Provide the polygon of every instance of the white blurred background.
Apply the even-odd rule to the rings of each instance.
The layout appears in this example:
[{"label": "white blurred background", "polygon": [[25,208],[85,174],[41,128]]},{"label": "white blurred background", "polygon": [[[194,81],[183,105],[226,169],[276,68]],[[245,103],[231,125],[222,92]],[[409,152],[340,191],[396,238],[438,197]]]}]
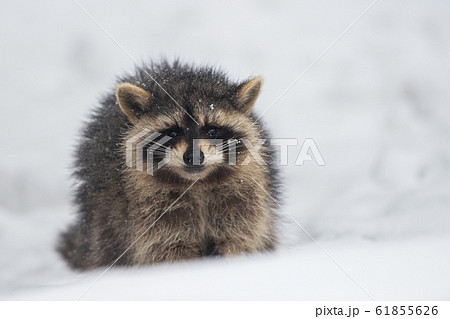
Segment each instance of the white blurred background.
[{"label": "white blurred background", "polygon": [[[288,166],[282,168],[284,179],[284,208],[334,255],[344,251],[341,259],[378,299],[432,298],[450,298],[450,274],[443,270],[450,266],[450,33],[450,4],[444,1],[380,0],[353,28],[302,77],[298,83],[264,114],[264,119],[275,138],[314,138],[326,162],[323,168],[310,161],[301,166],[292,165],[301,147],[292,147],[293,155]],[[0,298],[44,298],[41,292],[73,285],[82,290],[96,276],[72,273],[54,252],[57,235],[72,219],[70,168],[74,146],[84,120],[103,94],[112,89],[116,76],[133,69],[134,62],[72,1],[21,1],[3,0],[0,13],[1,149],[0,166]],[[262,113],[373,1],[229,1],[91,1],[79,0],[80,4],[138,61],[179,57],[182,61],[220,66],[234,79],[245,79],[252,75],[262,75],[266,81],[255,111]],[[291,271],[313,272],[321,278],[320,266],[337,267],[329,258],[320,259],[321,249],[287,218],[282,230],[286,238],[280,253],[260,260],[244,259],[224,265],[194,263],[175,270],[186,278],[195,268],[204,267],[242,276],[247,262],[264,274],[264,262],[279,258],[278,267],[289,262]],[[174,292],[166,291],[167,282],[149,269],[143,274],[161,294],[134,290],[134,298],[271,299],[281,295],[272,294],[258,285],[266,276],[260,278],[242,294],[217,284],[213,293],[202,280],[196,281],[198,287],[185,295],[176,293],[177,283],[171,283]],[[359,288],[342,273],[342,289],[327,287],[327,282],[308,282],[312,275],[285,281],[284,299],[367,298],[356,293]],[[408,268],[423,287],[402,287],[409,279],[395,283],[395,275]],[[370,271],[382,266],[387,275],[385,283],[372,282]],[[354,247],[368,263],[359,266],[348,247]],[[92,298],[114,298],[99,288]],[[126,279],[127,272],[114,271],[111,276]],[[378,252],[383,259],[364,257],[365,250],[372,256]],[[322,294],[314,294],[314,285],[320,285]],[[62,298],[77,298],[69,292]],[[48,298],[58,298],[56,293],[48,293]],[[157,269],[170,273],[174,269]],[[300,264],[293,266],[291,257]]]}]

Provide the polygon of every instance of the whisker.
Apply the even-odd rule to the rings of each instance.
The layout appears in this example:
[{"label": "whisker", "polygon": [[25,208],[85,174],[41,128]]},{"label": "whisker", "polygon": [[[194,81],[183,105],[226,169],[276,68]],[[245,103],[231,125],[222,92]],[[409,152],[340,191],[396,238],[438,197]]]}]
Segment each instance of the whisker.
[{"label": "whisker", "polygon": [[150,142],[152,143],[166,149],[170,149],[171,148],[167,146],[162,144],[155,141]]},{"label": "whisker", "polygon": [[233,144],[229,142],[231,141],[233,141],[237,142],[233,145],[241,144],[239,143],[240,141],[236,139],[232,139],[234,140],[228,140],[220,144],[216,145],[216,149],[223,149],[227,146],[231,146]]}]

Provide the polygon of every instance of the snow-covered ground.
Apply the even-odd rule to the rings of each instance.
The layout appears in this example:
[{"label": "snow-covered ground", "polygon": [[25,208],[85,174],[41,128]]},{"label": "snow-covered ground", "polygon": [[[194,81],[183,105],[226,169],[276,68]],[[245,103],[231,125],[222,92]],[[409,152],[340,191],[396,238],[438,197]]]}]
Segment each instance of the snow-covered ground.
[{"label": "snow-covered ground", "polygon": [[[320,167],[309,161],[300,167],[293,165],[301,146],[291,148],[289,165],[282,168],[285,183],[283,207],[316,239],[316,243],[286,216],[283,226],[284,243],[276,253],[227,259],[202,260],[175,265],[111,270],[95,283],[80,299],[284,299],[288,300],[349,299],[450,299],[450,6],[445,1],[381,0],[275,104],[263,116],[275,137],[299,138],[300,145],[305,138],[314,138],[327,164]],[[76,274],[69,270],[54,250],[57,234],[73,219],[70,201],[70,177],[71,153],[83,121],[102,93],[112,88],[115,76],[133,68],[133,61],[72,1],[21,1],[3,0],[0,15],[1,71],[0,148],[0,299],[77,299],[104,270]],[[164,56],[181,57],[184,61],[220,65],[234,78],[244,79],[251,75],[262,74],[266,82],[256,110],[262,112],[370,5],[372,1],[242,1],[236,2],[188,1],[89,1],[79,3],[138,61]]]}]

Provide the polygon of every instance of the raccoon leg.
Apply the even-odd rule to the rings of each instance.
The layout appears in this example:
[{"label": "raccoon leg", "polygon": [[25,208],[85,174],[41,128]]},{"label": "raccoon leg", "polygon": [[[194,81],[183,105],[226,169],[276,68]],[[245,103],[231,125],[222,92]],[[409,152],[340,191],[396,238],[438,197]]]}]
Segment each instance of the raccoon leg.
[{"label": "raccoon leg", "polygon": [[176,261],[186,259],[190,259],[197,258],[203,255],[199,244],[198,243],[180,242],[181,243],[174,244],[169,246],[166,251],[167,260],[172,261]]},{"label": "raccoon leg", "polygon": [[[135,243],[132,254],[133,263],[138,264],[148,264],[160,262],[172,262],[185,259],[190,259],[202,256],[201,244],[203,220],[201,216],[190,207],[185,207],[181,206],[168,210],[164,208],[159,208],[160,212],[148,211],[146,212],[138,211],[139,207],[137,207],[135,216],[140,217],[140,220],[136,219],[131,232],[132,238],[130,238],[131,242],[139,238]],[[140,239],[140,234],[144,234]]]},{"label": "raccoon leg", "polygon": [[213,255],[217,255],[226,257],[236,255],[247,253],[255,252],[259,250],[253,243],[248,243],[246,239],[239,240],[233,239],[227,239],[225,240],[217,241],[217,243]]},{"label": "raccoon leg", "polygon": [[220,219],[214,219],[214,223],[210,227],[210,233],[215,243],[215,247],[212,251],[211,255],[229,256],[260,251],[272,250],[275,245],[275,238],[272,229],[270,219],[267,215],[254,213],[248,213],[243,214],[239,213],[232,214],[228,211],[229,214],[222,214]]},{"label": "raccoon leg", "polygon": [[267,236],[261,237],[258,236],[254,237],[247,236],[242,238],[234,238],[224,239],[217,242],[214,250],[211,255],[230,256],[248,253],[252,253],[260,251],[269,251],[275,249],[275,239]]},{"label": "raccoon leg", "polygon": [[192,242],[179,242],[175,243],[154,243],[150,245],[139,245],[135,251],[133,261],[133,263],[143,265],[147,264],[162,263],[170,263],[183,260],[197,258],[202,256],[200,245]]}]

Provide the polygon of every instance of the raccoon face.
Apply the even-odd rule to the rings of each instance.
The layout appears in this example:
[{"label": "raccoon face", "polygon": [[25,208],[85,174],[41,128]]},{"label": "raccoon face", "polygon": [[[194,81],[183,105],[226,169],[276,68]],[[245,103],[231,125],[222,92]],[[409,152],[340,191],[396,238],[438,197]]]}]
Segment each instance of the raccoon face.
[{"label": "raccoon face", "polygon": [[239,168],[239,164],[248,155],[242,139],[249,140],[253,145],[260,137],[260,129],[250,115],[260,91],[262,84],[262,78],[257,77],[238,85],[231,85],[220,93],[196,90],[177,93],[174,99],[180,101],[181,105],[165,98],[159,94],[153,94],[142,88],[129,83],[120,83],[116,90],[116,95],[120,108],[127,118],[131,125],[127,138],[139,137],[140,132],[148,132],[140,140],[146,140],[144,148],[133,148],[135,159],[140,155],[135,153],[142,151],[143,169],[148,171],[149,165],[154,177],[163,180],[176,182],[203,179],[222,180],[233,175]]}]

